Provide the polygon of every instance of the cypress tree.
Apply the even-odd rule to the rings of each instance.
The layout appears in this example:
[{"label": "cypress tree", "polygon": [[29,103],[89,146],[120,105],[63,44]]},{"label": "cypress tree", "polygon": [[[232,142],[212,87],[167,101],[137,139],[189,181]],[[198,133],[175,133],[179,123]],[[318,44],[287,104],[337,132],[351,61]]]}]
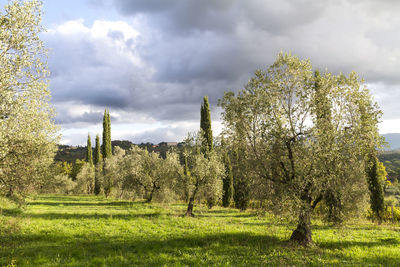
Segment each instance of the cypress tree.
[{"label": "cypress tree", "polygon": [[[103,120],[103,142],[102,147],[103,157],[103,161],[104,161],[112,156],[111,137],[111,128],[110,115],[108,110],[105,110]],[[107,197],[111,191],[111,184],[110,177],[105,173],[105,169],[103,169],[104,178],[103,181],[103,185],[104,193]],[[105,166],[104,164],[103,167]]]},{"label": "cypress tree", "polygon": [[200,128],[202,132],[202,152],[207,156],[208,152],[211,152],[213,149],[213,140],[211,124],[210,108],[209,106],[208,97],[204,96],[203,100],[203,104],[201,106],[201,111]]},{"label": "cypress tree", "polygon": [[112,150],[111,135],[111,123],[109,109],[107,112],[107,132],[108,132],[107,147],[109,156],[110,158],[112,154]]},{"label": "cypress tree", "polygon": [[231,162],[229,157],[227,153],[225,151],[224,155],[223,160],[225,167],[225,174],[226,174],[223,180],[223,188],[222,203],[223,207],[229,207],[230,205],[233,200],[234,189],[233,180],[233,175]]},{"label": "cypress tree", "polygon": [[103,121],[103,140],[102,149],[103,159],[105,159],[111,157],[112,153],[111,142],[111,134],[110,117],[109,113],[106,109],[104,112]]},{"label": "cypress tree", "polygon": [[[202,141],[201,150],[205,157],[209,157],[209,153],[212,152],[213,148],[213,139],[211,125],[210,107],[209,106],[208,97],[204,96],[203,100],[203,104],[201,106],[201,113],[200,126],[202,137]],[[209,196],[211,197],[207,197],[207,203],[209,208],[213,207],[216,201],[213,197]]]},{"label": "cypress tree", "polygon": [[95,173],[95,179],[94,192],[96,195],[100,194],[101,190],[101,186],[102,168],[102,155],[101,151],[100,140],[99,135],[96,135],[95,153],[94,155]]},{"label": "cypress tree", "polygon": [[101,160],[102,162],[102,155],[100,143],[100,139],[98,134],[97,133],[96,138],[94,158],[94,164],[97,165]]},{"label": "cypress tree", "polygon": [[381,223],[383,215],[384,209],[384,203],[383,180],[384,177],[380,177],[378,169],[379,167],[379,161],[376,156],[372,156],[369,169],[367,172],[368,183],[370,194],[370,206],[374,216],[378,217],[378,222]]},{"label": "cypress tree", "polygon": [[242,148],[237,148],[233,152],[233,171],[234,191],[233,195],[235,207],[243,211],[247,209],[250,201],[250,195],[251,191],[250,184],[250,178],[248,177],[249,171],[249,167],[247,163],[247,155],[246,151]]},{"label": "cypress tree", "polygon": [[86,157],[86,161],[91,165],[93,165],[92,148],[90,134],[88,134],[87,141],[87,146]]}]

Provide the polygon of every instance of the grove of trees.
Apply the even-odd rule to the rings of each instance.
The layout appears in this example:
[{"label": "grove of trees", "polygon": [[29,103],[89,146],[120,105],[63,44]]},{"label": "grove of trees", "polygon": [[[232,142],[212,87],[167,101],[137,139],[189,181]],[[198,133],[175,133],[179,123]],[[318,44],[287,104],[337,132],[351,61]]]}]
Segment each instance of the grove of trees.
[{"label": "grove of trees", "polygon": [[111,137],[111,123],[109,110],[104,110],[102,141],[96,135],[94,153],[91,138],[88,134],[85,161],[77,160],[73,163],[52,163],[59,138],[54,121],[54,109],[49,105],[48,74],[45,49],[39,35],[43,30],[40,24],[42,12],[40,2],[33,0],[28,2],[12,1],[0,16],[0,194],[11,198],[31,192],[94,194],[122,198],[164,202],[179,201],[188,206],[184,215],[193,217],[195,203],[207,203],[209,208],[218,205],[245,210],[256,202],[258,207],[290,220],[294,218],[297,225],[289,240],[306,246],[312,243],[312,218],[316,215],[327,222],[340,223],[352,216],[365,215],[369,207],[372,217],[382,221],[386,211],[384,189],[388,184],[385,168],[378,158],[383,142],[378,132],[381,111],[356,73],[345,75],[313,70],[311,63],[290,54],[279,53],[273,64],[266,70],[258,70],[239,93],[226,92],[220,102],[224,128],[219,138],[213,138],[209,100],[205,95],[200,110],[200,131],[189,135],[181,146],[163,150],[163,153],[155,153],[134,145],[128,149],[112,148]]}]

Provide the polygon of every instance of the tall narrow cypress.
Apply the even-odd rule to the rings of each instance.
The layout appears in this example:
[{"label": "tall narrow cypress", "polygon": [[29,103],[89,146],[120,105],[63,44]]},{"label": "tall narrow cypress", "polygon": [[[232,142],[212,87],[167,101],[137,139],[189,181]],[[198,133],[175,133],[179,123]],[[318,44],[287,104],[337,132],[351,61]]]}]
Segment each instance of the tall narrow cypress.
[{"label": "tall narrow cypress", "polygon": [[207,154],[213,150],[213,140],[211,124],[210,108],[209,106],[208,97],[204,96],[203,100],[203,104],[201,106],[201,111],[200,128],[202,132],[202,151],[207,157]]},{"label": "tall narrow cypress", "polygon": [[100,143],[100,139],[99,135],[96,135],[95,153],[94,155],[95,173],[95,179],[94,192],[96,195],[100,194],[101,190],[101,186],[102,168],[103,164],[102,159],[102,155]]},{"label": "tall narrow cypress", "polygon": [[90,134],[88,134],[87,141],[86,159],[86,161],[91,165],[93,165],[92,148]]},{"label": "tall narrow cypress", "polygon": [[100,139],[98,133],[96,136],[95,147],[94,160],[94,164],[97,165],[101,160],[102,162],[102,155],[100,143]]},{"label": "tall narrow cypress", "polygon": [[383,179],[385,177],[380,177],[378,169],[380,163],[376,156],[370,156],[370,166],[367,172],[368,183],[370,194],[370,205],[373,215],[377,217],[379,223],[381,223],[384,211],[384,202]]},{"label": "tall narrow cypress", "polygon": [[224,138],[222,138],[221,141],[221,145],[223,156],[223,161],[225,168],[225,175],[223,178],[223,186],[222,199],[222,203],[223,207],[229,207],[233,201],[234,191],[234,189],[233,174],[231,161],[226,148]]},{"label": "tall narrow cypress", "polygon": [[[203,104],[201,106],[201,115],[200,124],[202,139],[201,150],[205,157],[208,158],[213,149],[213,139],[211,125],[210,107],[209,106],[208,97],[204,96],[203,100]],[[207,199],[207,204],[209,208],[212,208],[217,200],[212,196],[208,196]]]},{"label": "tall narrow cypress", "polygon": [[[111,128],[110,115],[108,110],[105,110],[103,120],[103,142],[102,146],[103,152],[103,159],[104,161],[112,156],[111,137]],[[104,173],[103,186],[104,193],[107,198],[109,194],[110,194],[112,185],[111,177],[106,173],[105,169],[104,168],[103,173]]]},{"label": "tall narrow cypress", "polygon": [[112,153],[111,142],[111,134],[110,117],[109,113],[106,109],[104,112],[103,121],[103,140],[102,149],[103,159],[105,159],[111,157]]}]

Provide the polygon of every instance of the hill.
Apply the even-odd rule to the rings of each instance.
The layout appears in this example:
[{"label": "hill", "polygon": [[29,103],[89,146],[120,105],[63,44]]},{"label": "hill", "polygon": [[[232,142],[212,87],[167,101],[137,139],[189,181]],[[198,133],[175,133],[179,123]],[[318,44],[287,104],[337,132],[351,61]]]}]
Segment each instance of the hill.
[{"label": "hill", "polygon": [[400,149],[400,133],[389,133],[387,134],[382,134],[382,135],[385,139],[389,146],[390,147],[385,149],[387,150],[396,150]]},{"label": "hill", "polygon": [[[162,142],[158,144],[148,143],[135,144],[130,141],[126,140],[115,140],[111,142],[113,148],[117,146],[125,150],[129,150],[134,144],[142,148],[146,148],[150,152],[155,152],[160,153],[161,156],[165,157],[167,151],[172,147],[181,147],[183,143],[171,142]],[[65,161],[71,163],[75,162],[77,158],[81,160],[85,159],[86,153],[86,146],[79,146],[59,145],[58,150],[55,157],[55,161]]]}]

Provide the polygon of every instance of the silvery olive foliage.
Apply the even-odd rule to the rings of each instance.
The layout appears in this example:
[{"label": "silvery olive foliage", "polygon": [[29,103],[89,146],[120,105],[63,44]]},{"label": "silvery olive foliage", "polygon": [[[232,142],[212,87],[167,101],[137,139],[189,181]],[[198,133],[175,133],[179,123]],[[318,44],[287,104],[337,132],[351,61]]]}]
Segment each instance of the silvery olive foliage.
[{"label": "silvery olive foliage", "polygon": [[[322,211],[329,218],[340,220],[353,211],[364,211],[368,189],[366,182],[366,164],[368,156],[380,148],[382,141],[378,133],[378,124],[381,112],[365,86],[354,72],[349,75],[313,72],[310,61],[300,59],[290,54],[279,53],[275,62],[266,71],[258,70],[245,87],[237,94],[227,92],[219,104],[223,107],[223,118],[225,126],[224,134],[232,145],[241,148],[246,155],[246,163],[250,166],[248,174],[265,183],[265,194],[272,210],[278,213],[298,218],[300,230],[309,229],[310,217],[314,208],[319,204],[325,207]],[[304,243],[311,241],[311,232],[309,232],[309,240]]]},{"label": "silvery olive foliage", "polygon": [[186,183],[185,183],[189,198],[188,208],[186,214],[188,216],[193,216],[193,212],[194,200],[199,197],[212,198],[217,200],[222,197],[222,179],[225,174],[225,167],[219,155],[214,151],[207,151],[207,156],[201,152],[203,134],[199,133],[193,135],[189,135],[185,142],[186,142],[185,157],[187,161],[187,165],[188,170],[185,175]]},{"label": "silvery olive foliage", "polygon": [[121,168],[120,163],[123,159],[125,155],[125,150],[124,150],[119,147],[115,147],[114,149],[114,153],[110,156],[108,158],[104,158],[104,168],[103,175],[102,179],[103,191],[107,198],[109,196],[112,190],[116,186],[121,183],[121,181],[123,178],[121,172]]},{"label": "silvery olive foliage", "polygon": [[43,174],[52,162],[58,139],[57,128],[54,124],[54,109],[49,105],[50,95],[47,79],[48,75],[46,51],[39,36],[43,29],[41,25],[42,14],[40,1],[33,0],[24,2],[18,1],[11,1],[0,14],[0,157],[0,193],[11,196],[15,193],[21,194],[38,188],[43,182]]},{"label": "silvery olive foliage", "polygon": [[44,184],[40,190],[41,193],[52,193],[63,194],[67,194],[76,193],[77,183],[71,179],[68,175],[64,174],[61,173],[56,175],[52,174],[51,179],[50,177],[46,183],[44,183]]},{"label": "silvery olive foliage", "polygon": [[165,202],[174,200],[178,197],[176,193],[177,187],[177,182],[183,174],[183,169],[179,162],[178,154],[174,152],[167,152],[165,160],[156,153],[149,153],[147,150],[134,146],[130,150],[125,153],[122,149],[116,148],[112,157],[106,160],[105,165],[104,187],[109,186],[111,192],[118,197],[143,198],[148,202],[154,201]]},{"label": "silvery olive foliage", "polygon": [[90,194],[94,193],[94,188],[95,172],[95,168],[93,164],[86,162],[82,167],[76,178],[76,185],[74,191],[74,193],[83,194]]}]

